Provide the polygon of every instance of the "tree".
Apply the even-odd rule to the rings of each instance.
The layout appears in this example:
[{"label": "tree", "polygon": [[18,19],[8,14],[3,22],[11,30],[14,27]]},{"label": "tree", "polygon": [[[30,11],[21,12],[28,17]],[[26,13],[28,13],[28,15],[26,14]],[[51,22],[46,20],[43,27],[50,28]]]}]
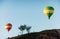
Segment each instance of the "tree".
[{"label": "tree", "polygon": [[31,27],[31,26],[27,26],[29,27],[26,27],[26,30],[29,34]]},{"label": "tree", "polygon": [[26,29],[26,25],[21,25],[21,26],[17,28],[21,31],[22,31],[22,33],[23,35],[23,31]]}]

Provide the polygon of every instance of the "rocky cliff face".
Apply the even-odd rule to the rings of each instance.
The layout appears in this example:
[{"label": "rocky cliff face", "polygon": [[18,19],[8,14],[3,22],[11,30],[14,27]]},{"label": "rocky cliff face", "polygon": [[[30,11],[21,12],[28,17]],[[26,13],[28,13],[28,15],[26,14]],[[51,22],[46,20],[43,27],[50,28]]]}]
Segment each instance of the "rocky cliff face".
[{"label": "rocky cliff face", "polygon": [[27,34],[15,36],[16,37],[7,38],[10,39],[60,39],[60,29],[54,29],[52,30],[46,30],[39,32],[35,32]]}]

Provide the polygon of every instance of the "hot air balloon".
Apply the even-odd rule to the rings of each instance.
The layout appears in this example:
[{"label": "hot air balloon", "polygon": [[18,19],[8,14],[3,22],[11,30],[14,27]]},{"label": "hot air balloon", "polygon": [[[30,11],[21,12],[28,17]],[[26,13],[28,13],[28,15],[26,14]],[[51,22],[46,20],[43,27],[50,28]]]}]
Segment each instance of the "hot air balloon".
[{"label": "hot air balloon", "polygon": [[9,33],[10,29],[11,31],[12,25],[11,23],[7,23],[5,26],[5,28]]},{"label": "hot air balloon", "polygon": [[51,6],[48,6],[44,7],[44,12],[45,14],[48,18],[49,20],[52,15],[53,15],[54,11],[54,8]]}]

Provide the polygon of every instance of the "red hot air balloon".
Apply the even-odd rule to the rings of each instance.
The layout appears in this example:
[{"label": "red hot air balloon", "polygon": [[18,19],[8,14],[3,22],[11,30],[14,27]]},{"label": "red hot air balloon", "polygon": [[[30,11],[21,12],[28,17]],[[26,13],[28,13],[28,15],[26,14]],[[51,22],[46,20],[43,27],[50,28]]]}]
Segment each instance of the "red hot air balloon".
[{"label": "red hot air balloon", "polygon": [[6,29],[9,33],[10,29],[11,31],[12,25],[11,23],[7,23],[5,26]]}]

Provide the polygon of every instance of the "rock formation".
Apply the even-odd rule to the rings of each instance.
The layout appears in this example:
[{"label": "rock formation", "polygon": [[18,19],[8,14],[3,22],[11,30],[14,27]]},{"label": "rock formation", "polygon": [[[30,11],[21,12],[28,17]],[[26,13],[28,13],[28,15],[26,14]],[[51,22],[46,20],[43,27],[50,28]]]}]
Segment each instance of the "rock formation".
[{"label": "rock formation", "polygon": [[60,29],[53,29],[51,30],[44,30],[40,32],[35,32],[26,34],[20,35],[13,37],[7,39],[60,39]]}]

